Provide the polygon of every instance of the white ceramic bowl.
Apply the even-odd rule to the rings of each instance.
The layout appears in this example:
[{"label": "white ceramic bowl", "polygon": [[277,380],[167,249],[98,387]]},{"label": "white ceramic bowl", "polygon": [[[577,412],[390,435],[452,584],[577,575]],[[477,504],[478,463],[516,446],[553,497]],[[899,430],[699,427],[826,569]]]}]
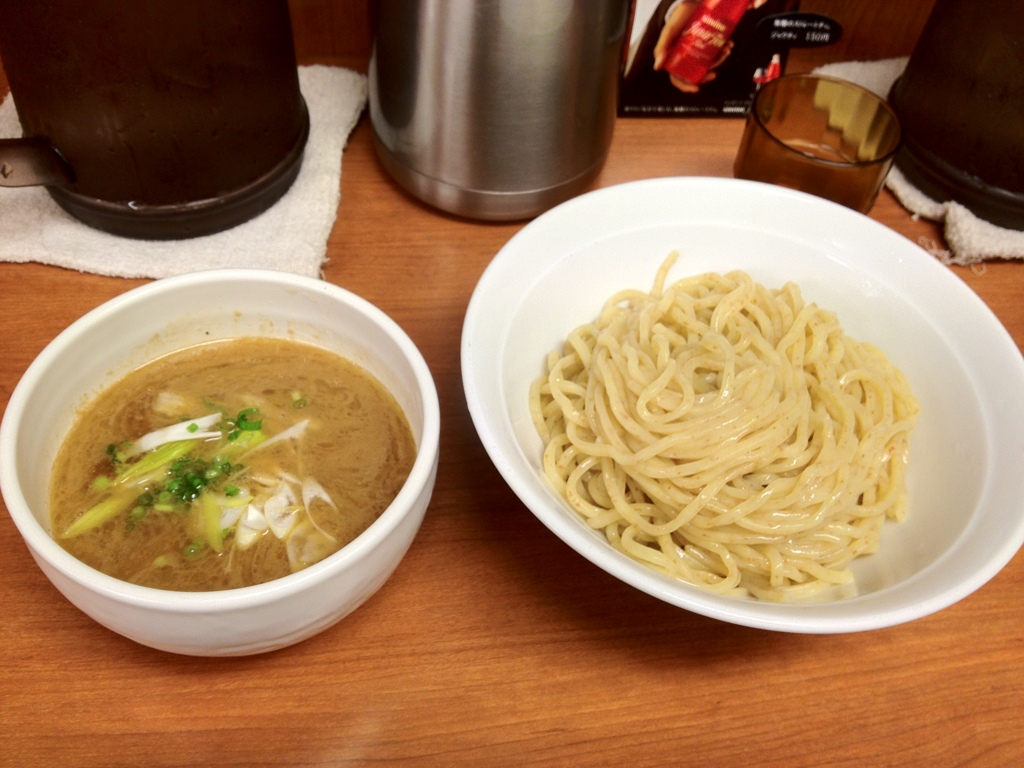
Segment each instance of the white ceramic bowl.
[{"label": "white ceramic bowl", "polygon": [[[147,646],[181,654],[217,656],[254,654],[291,645],[326,629],[365,602],[389,578],[417,534],[433,490],[438,460],[440,411],[434,381],[419,351],[398,325],[370,303],[332,284],[281,272],[258,270],[215,270],[160,280],[124,293],[77,320],[49,344],[27,370],[12,395],[0,429],[0,488],[13,520],[42,571],[71,602],[102,625]],[[74,559],[48,533],[48,490],[50,466],[75,413],[86,400],[137,365],[174,350],[200,342],[243,335],[283,336],[313,343],[351,359],[374,375],[391,391],[407,415],[419,449],[411,474],[394,501],[365,532],[332,556],[300,572],[259,586],[209,593],[184,593],[140,587],[107,576]]]},{"label": "white ceramic bowl", "polygon": [[[638,589],[691,611],[734,623],[782,631],[824,633],[866,630],[905,622],[949,606],[981,586],[1011,559],[1024,541],[1024,365],[1016,344],[985,304],[951,271],[904,237],[866,217],[819,198],[773,186],[729,179],[667,178],[625,184],[580,196],[535,219],[508,242],[482,276],[467,310],[462,337],[462,371],[467,402],[480,438],[498,470],[525,505],[563,541],[595,564]],[[801,285],[805,299],[836,311],[850,336],[875,343],[906,373],[923,409],[912,442],[908,486],[909,518],[903,523],[886,525],[879,553],[855,561],[858,597],[821,604],[785,605],[715,595],[657,573],[614,550],[601,534],[588,528],[541,476],[541,445],[528,412],[528,384],[542,372],[546,353],[563,342],[568,331],[594,318],[607,297],[626,287],[650,290],[658,265],[676,248],[681,254],[668,279],[709,271],[747,270],[760,283],[778,288],[789,279]]]}]

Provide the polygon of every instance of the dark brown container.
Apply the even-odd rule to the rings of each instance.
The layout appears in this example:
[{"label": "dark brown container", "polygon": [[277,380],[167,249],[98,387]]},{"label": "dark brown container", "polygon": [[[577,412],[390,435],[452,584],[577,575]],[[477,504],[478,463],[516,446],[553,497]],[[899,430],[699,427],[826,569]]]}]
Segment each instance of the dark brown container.
[{"label": "dark brown container", "polygon": [[53,198],[70,213],[93,227],[125,236],[156,239],[185,238],[223,230],[255,216],[273,204],[290,187],[299,170],[309,128],[308,114],[300,93],[287,0],[105,0],[99,3],[76,0],[0,0],[0,53],[25,135],[48,141],[70,169],[66,181],[44,180]]},{"label": "dark brown container", "polygon": [[1016,0],[938,0],[904,71],[888,97],[903,126],[904,146],[894,162],[909,181],[937,201],[955,200],[980,217],[1002,227],[1024,230],[1024,4]]}]

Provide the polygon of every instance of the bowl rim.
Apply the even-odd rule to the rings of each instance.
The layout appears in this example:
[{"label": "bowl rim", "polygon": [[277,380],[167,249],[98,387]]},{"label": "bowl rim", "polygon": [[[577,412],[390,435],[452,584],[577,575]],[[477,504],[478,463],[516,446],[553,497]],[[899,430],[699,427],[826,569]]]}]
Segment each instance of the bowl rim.
[{"label": "bowl rim", "polygon": [[[964,303],[962,308],[990,331],[996,351],[1012,363],[1013,381],[1004,382],[1007,389],[1024,388],[1024,361],[1014,340],[989,307],[958,277],[925,250],[883,224],[833,202],[797,191],[759,182],[719,177],[663,177],[626,182],[589,192],[546,212],[512,236],[483,272],[467,307],[462,336],[462,374],[467,404],[478,436],[498,471],[526,508],[557,536],[587,560],[626,583],[657,598],[699,614],[745,626],[788,632],[829,634],[877,629],[917,619],[952,605],[981,587],[1009,562],[1024,543],[1024,514],[1020,514],[983,567],[976,567],[955,583],[913,601],[906,599],[905,590],[951,562],[950,554],[977,526],[976,518],[935,560],[907,578],[860,596],[834,601],[799,604],[784,604],[722,596],[661,574],[628,558],[595,536],[583,536],[569,516],[536,491],[535,478],[521,478],[519,458],[509,446],[519,445],[512,431],[508,405],[510,393],[491,394],[482,378],[485,370],[507,367],[499,355],[510,337],[510,327],[520,307],[520,297],[510,298],[521,288],[527,296],[538,274],[534,271],[552,268],[552,261],[566,258],[626,229],[618,212],[632,200],[645,224],[664,214],[666,196],[673,202],[701,201],[686,223],[721,225],[714,201],[728,200],[734,211],[755,202],[766,211],[778,211],[777,205],[789,206],[810,221],[816,237],[828,219],[830,241],[839,252],[841,243],[860,235],[891,250],[868,255],[879,264],[884,254],[888,278],[894,282],[925,276]],[[990,494],[991,465],[985,471],[983,502]],[[482,332],[488,317],[493,328]],[[1024,445],[1014,445],[1016,451],[1024,455]],[[1024,491],[1014,487],[1015,499]]]},{"label": "bowl rim", "polygon": [[[132,288],[106,301],[79,317],[52,339],[28,366],[12,393],[0,424],[0,486],[8,512],[33,555],[78,585],[124,604],[179,613],[218,613],[286,599],[357,565],[398,527],[402,520],[415,509],[418,496],[430,485],[436,469],[440,438],[440,408],[436,385],[426,361],[408,334],[388,315],[372,303],[339,285],[289,272],[258,268],[209,269],[160,279]],[[51,372],[68,348],[90,332],[95,322],[147,302],[156,296],[185,291],[194,286],[224,283],[236,287],[243,281],[319,293],[354,310],[382,330],[394,341],[413,373],[422,402],[423,425],[415,459],[407,479],[391,504],[359,536],[325,559],[301,571],[261,584],[233,589],[202,592],[187,592],[140,586],[112,577],[78,560],[58,544],[33,515],[18,478],[19,459],[15,449],[24,409],[37,383]]]}]

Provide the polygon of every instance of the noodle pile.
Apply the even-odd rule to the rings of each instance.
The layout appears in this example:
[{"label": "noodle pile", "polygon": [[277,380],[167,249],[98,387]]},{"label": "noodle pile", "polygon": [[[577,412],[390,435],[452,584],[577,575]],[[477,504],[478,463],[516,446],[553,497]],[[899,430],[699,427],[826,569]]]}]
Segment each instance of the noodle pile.
[{"label": "noodle pile", "polygon": [[920,408],[904,377],[876,347],[846,337],[835,315],[803,300],[796,284],[768,290],[742,271],[687,277],[665,287],[666,274],[678,255],[673,253],[659,269],[651,294],[629,289],[610,297],[596,321],[573,330],[562,350],[549,353],[547,374],[533,383],[529,399],[534,423],[545,444],[543,466],[548,479],[592,528],[603,530],[612,546],[657,570],[715,592],[785,602],[827,599],[856,592],[849,565],[856,557],[876,551],[885,519],[902,520],[906,511],[905,477],[909,438]]}]

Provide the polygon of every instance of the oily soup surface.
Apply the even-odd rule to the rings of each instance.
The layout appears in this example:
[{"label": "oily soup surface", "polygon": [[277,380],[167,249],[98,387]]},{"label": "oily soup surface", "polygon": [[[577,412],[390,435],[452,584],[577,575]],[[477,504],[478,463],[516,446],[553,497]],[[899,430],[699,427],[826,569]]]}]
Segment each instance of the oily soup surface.
[{"label": "oily soup surface", "polygon": [[[415,460],[415,441],[403,411],[388,391],[362,368],[332,353],[303,343],[279,339],[245,338],[197,346],[166,356],[138,369],[101,394],[79,416],[58,454],[51,480],[51,525],[57,541],[78,559],[116,578],[156,588],[195,591],[242,587],[276,579],[314,563],[353,540],[387,508],[402,486]],[[121,489],[124,468],[139,457],[121,458],[141,435],[207,415],[218,424],[191,429],[191,435],[217,433],[219,438],[193,439],[188,453],[163,467],[147,483]],[[65,535],[75,522],[113,496],[125,498],[113,506],[127,507],[85,532]],[[189,494],[177,484],[193,472],[210,484]],[[166,445],[152,454],[174,449]]]}]

